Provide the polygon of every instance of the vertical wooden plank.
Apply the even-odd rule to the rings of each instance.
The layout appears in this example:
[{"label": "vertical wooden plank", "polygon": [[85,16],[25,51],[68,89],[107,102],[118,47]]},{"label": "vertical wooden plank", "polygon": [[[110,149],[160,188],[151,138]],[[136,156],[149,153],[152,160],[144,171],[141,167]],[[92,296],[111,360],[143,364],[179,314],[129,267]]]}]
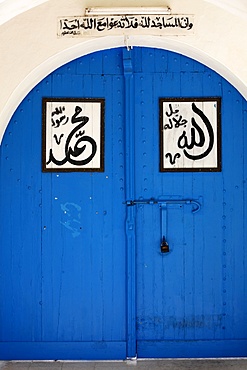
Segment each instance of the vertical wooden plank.
[{"label": "vertical wooden plank", "polygon": [[140,47],[134,47],[132,52],[133,64],[133,69],[134,73],[137,73],[142,72],[142,48]]},{"label": "vertical wooden plank", "polygon": [[[200,241],[196,237],[196,227],[201,219],[201,211],[195,214],[192,214],[192,208],[184,206],[181,211],[183,214],[183,250],[184,288],[183,298],[184,312],[183,320],[184,324],[184,339],[194,339],[198,330],[204,331],[204,319],[202,315],[201,307],[197,303],[197,298],[196,285],[198,285],[198,279],[200,275],[196,272],[201,270],[201,261],[197,259],[197,255],[201,256],[202,248],[203,232],[200,236]],[[202,96],[202,72],[194,73],[194,62],[192,59],[181,56],[180,91],[183,97],[192,97]],[[186,173],[183,177],[183,197],[186,199],[198,199],[202,193],[200,187],[200,183],[196,183],[195,179],[201,178],[200,174]]]},{"label": "vertical wooden plank", "polygon": [[171,52],[172,53],[168,53],[168,71],[173,73],[176,72],[180,73],[181,71],[181,55],[177,53]]},{"label": "vertical wooden plank", "polygon": [[[124,81],[122,76],[117,75],[112,77],[112,88],[107,90],[106,101],[111,101],[114,103],[109,107],[108,114],[112,117],[106,122],[109,122],[108,130],[109,134],[105,134],[109,141],[106,153],[106,158],[108,165],[112,170],[105,174],[108,178],[106,182],[106,188],[110,186],[108,198],[104,198],[104,206],[107,211],[105,225],[106,225],[105,240],[105,245],[109,245],[112,254],[110,259],[105,257],[104,263],[108,266],[107,271],[107,281],[106,286],[110,293],[110,303],[105,311],[106,319],[104,323],[105,330],[112,339],[118,337],[125,341],[126,335],[126,327],[125,323],[126,313],[126,267],[125,230],[124,224],[126,211],[124,202],[126,198],[125,195],[126,192],[124,178],[124,129],[123,131],[124,108],[122,96],[120,92],[123,91]],[[119,326],[119,312],[124,312],[122,318],[123,322]],[[121,252],[115,247],[122,244]],[[116,220],[113,226],[111,220]],[[117,199],[118,206],[114,200],[112,199]],[[109,178],[111,182],[109,185]]]},{"label": "vertical wooden plank", "polygon": [[[164,298],[163,309],[166,319],[164,330],[164,335],[170,339],[184,339],[183,325],[184,315],[184,307],[183,303],[184,293],[183,291],[184,287],[184,247],[180,236],[181,236],[183,221],[181,210],[180,208],[175,209],[169,208],[167,213],[168,223],[167,240],[170,245],[171,253],[168,257],[164,256],[164,270],[165,274],[164,278],[165,286],[165,294]],[[178,54],[174,53],[168,53],[168,71],[162,85],[160,96],[171,97],[181,96],[180,69],[180,59]],[[176,198],[183,196],[184,178],[187,175],[182,173],[175,176],[173,176],[169,173],[162,174],[160,173],[162,193],[167,196],[171,196]],[[173,273],[177,277],[173,279]]]},{"label": "vertical wooden plank", "polygon": [[117,75],[123,74],[123,66],[121,58],[122,52],[120,48],[115,48],[117,49],[113,49],[105,50],[102,57],[103,69],[104,74]]},{"label": "vertical wooden plank", "polygon": [[[241,271],[240,275],[242,290],[243,299],[239,297],[241,297],[241,292],[238,296],[238,300],[244,303],[239,306],[242,306],[242,311],[241,316],[244,315],[247,310],[247,284],[246,277],[247,255],[247,250],[245,246],[247,238],[247,220],[246,216],[247,212],[246,184],[246,173],[247,175],[246,161],[247,147],[245,138],[247,137],[247,103],[244,99],[243,106],[243,136],[244,140],[243,149],[243,161],[244,165],[243,172],[243,211],[244,215],[243,224],[243,240],[244,240],[243,244],[240,248],[242,255],[242,261],[241,258],[241,254],[239,259],[241,266],[240,272]],[[243,321],[245,324],[241,326],[239,333],[243,338],[247,330],[245,327],[247,321]]]},{"label": "vertical wooden plank", "polygon": [[[126,192],[126,202],[135,199],[135,179],[134,174],[135,166],[134,168],[135,151],[134,147],[135,143],[134,118],[133,102],[134,96],[134,88],[132,60],[132,50],[123,49],[123,63],[125,84],[124,88],[125,94],[124,93],[125,111],[125,170]],[[136,358],[136,284],[135,280],[136,272],[136,260],[135,217],[135,207],[129,206],[127,204],[126,215],[126,240],[127,258],[126,262],[127,268],[127,358]]]},{"label": "vertical wooden plank", "polygon": [[[205,173],[204,178],[203,198],[204,218],[203,226],[204,230],[204,243],[203,270],[204,284],[203,282],[204,315],[210,319],[210,326],[204,328],[204,334],[205,338],[218,338],[222,332],[221,323],[222,319],[221,280],[220,265],[221,267],[222,223],[222,186],[222,173]],[[221,96],[222,94],[220,82],[221,82],[221,78],[211,71],[206,69],[203,75],[203,96]],[[212,255],[215,255],[212,262]],[[212,214],[212,207],[214,207],[214,210]]]},{"label": "vertical wooden plank", "polygon": [[[123,278],[125,271],[124,259],[123,257],[125,252],[124,247],[119,254],[119,250],[125,241],[124,224],[124,198],[123,167],[123,120],[123,105],[121,105],[121,94],[123,83],[123,77],[107,77],[101,76],[94,80],[92,92],[95,96],[96,92],[104,95],[108,106],[106,112],[106,131],[105,136],[108,140],[109,145],[107,145],[105,153],[106,169],[103,175],[104,179],[102,193],[95,191],[95,197],[99,206],[102,202],[102,209],[104,232],[102,242],[102,258],[101,263],[103,267],[103,277],[104,285],[102,291],[102,302],[104,309],[104,319],[102,323],[103,339],[109,338],[113,338],[120,335],[122,339],[125,338],[125,325],[117,325],[117,317],[119,317],[119,312],[125,312],[125,282]],[[98,181],[95,177],[95,190],[97,185]],[[111,302],[116,304],[107,304],[107,300]],[[113,319],[113,312],[115,312],[115,319]],[[118,314],[115,308],[119,309]],[[117,270],[116,266],[119,266]]]},{"label": "vertical wooden plank", "polygon": [[[137,336],[138,340],[143,339],[151,339],[155,329],[155,324],[158,318],[158,312],[156,318],[151,316],[156,305],[154,283],[155,285],[155,277],[151,274],[155,261],[153,257],[159,249],[159,235],[154,235],[155,231],[149,221],[159,211],[153,209],[154,207],[150,205],[141,205],[137,207],[137,219],[136,223],[137,233],[137,276],[139,277],[137,283],[137,293],[138,331]],[[151,152],[155,156],[156,145],[153,148],[153,120],[154,114],[153,84],[152,75],[144,70],[148,63],[149,53],[147,56],[145,48],[142,52],[142,64],[141,69],[145,73],[135,73],[135,85],[136,93],[135,104],[136,108],[135,115],[135,134],[136,138],[135,161],[136,167],[135,171],[136,187],[136,195],[137,199],[147,199],[152,198],[154,193],[153,184],[153,177],[150,171],[152,164],[149,157]],[[150,89],[147,95],[147,83]],[[149,299],[152,294],[152,301]]]},{"label": "vertical wooden plank", "polygon": [[154,60],[155,66],[155,70],[156,74],[158,72],[164,74],[168,69],[168,59],[169,51],[161,49],[159,52],[159,54],[157,58],[157,53],[155,53],[155,62]]},{"label": "vertical wooden plank", "polygon": [[82,59],[82,57],[77,59],[76,63],[75,72],[76,75],[79,75],[84,74],[82,75],[88,74],[92,74],[93,72],[93,67],[96,63],[97,66],[98,64],[96,60],[96,53],[92,54],[94,55],[88,54],[90,55],[85,55]]},{"label": "vertical wooden plank", "polygon": [[[2,303],[0,312],[1,316],[1,340],[12,340],[15,327],[15,321],[13,309],[13,299],[15,290],[12,282],[13,278],[13,246],[14,242],[11,236],[11,230],[13,230],[13,225],[11,215],[13,207],[12,198],[12,190],[17,186],[10,175],[8,159],[13,147],[13,136],[12,129],[14,128],[9,125],[5,132],[1,146],[1,195],[1,207],[0,211],[1,217],[1,228],[2,232],[0,234],[1,246],[1,257],[0,261],[2,274],[1,295],[1,301]],[[13,118],[17,122],[17,112]]]}]

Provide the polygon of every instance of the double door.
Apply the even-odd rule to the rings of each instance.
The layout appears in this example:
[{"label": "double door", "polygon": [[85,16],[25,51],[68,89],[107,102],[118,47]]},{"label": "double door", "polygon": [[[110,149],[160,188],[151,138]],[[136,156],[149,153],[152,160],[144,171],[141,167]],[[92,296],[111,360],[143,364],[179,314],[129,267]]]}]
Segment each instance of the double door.
[{"label": "double door", "polygon": [[[1,147],[1,222],[4,226],[1,235],[1,269],[3,278],[0,289],[2,301],[0,339],[1,358],[36,359],[119,359],[130,357],[212,357],[246,356],[246,284],[245,273],[246,249],[245,160],[246,151],[245,138],[246,103],[236,90],[217,74],[191,59],[163,50],[135,47],[132,51],[116,49],[95,53],[78,59],[62,67],[43,80],[23,101],[10,122]],[[41,171],[42,154],[41,149],[42,101],[56,99],[59,109],[68,98],[76,103],[83,98],[101,102],[101,165],[98,170],[74,171]],[[221,115],[216,138],[218,168],[212,171],[206,167],[199,169],[161,169],[164,153],[163,118],[173,115],[176,105],[169,105],[169,99],[177,103],[182,98],[189,102],[212,98],[221,103]]]}]

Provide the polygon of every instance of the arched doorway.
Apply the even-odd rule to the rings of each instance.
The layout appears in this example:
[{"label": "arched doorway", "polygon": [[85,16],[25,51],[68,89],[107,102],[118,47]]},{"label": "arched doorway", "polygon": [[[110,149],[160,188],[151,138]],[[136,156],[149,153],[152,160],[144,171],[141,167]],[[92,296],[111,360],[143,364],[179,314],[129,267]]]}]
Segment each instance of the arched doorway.
[{"label": "arched doorway", "polygon": [[[217,357],[246,355],[246,284],[244,279],[246,254],[245,247],[245,150],[246,102],[233,87],[213,71],[191,59],[165,50],[137,47],[130,51],[122,48],[93,53],[68,63],[48,76],[28,94],[16,111],[6,131],[1,148],[1,261],[2,281],[0,289],[2,302],[0,333],[1,359],[116,359],[136,356],[141,357]],[[54,117],[55,127],[63,124],[62,118],[70,110],[71,125],[77,123],[83,109],[89,122],[93,120],[96,104],[100,113],[95,115],[99,130],[100,163],[80,171],[66,167],[48,168],[50,144],[46,142],[48,124]],[[204,162],[197,166],[183,162],[179,168],[174,168],[173,152],[167,165],[164,160],[170,136],[164,136],[164,126],[174,118],[173,123],[181,127],[180,150],[194,150],[183,133],[188,107],[195,107],[192,117],[198,126],[186,126],[199,147],[206,151],[199,125],[214,120],[213,130],[215,154],[212,162]],[[52,131],[56,143],[62,142],[64,131]],[[42,173],[42,101],[43,108],[43,169]],[[78,137],[89,136],[85,127]],[[208,110],[202,109],[208,104]]]}]

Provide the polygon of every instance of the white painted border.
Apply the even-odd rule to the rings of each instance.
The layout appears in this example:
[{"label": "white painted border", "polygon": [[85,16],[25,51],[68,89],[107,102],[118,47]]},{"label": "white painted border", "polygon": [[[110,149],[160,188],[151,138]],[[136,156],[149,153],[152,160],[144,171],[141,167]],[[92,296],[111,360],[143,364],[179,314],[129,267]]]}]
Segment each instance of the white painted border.
[{"label": "white painted border", "polygon": [[[12,93],[0,115],[0,120],[1,124],[0,129],[0,144],[1,142],[6,128],[14,112],[21,102],[30,91],[34,87],[51,72],[68,62],[79,57],[101,50],[126,46],[126,39],[122,36],[106,36],[108,37],[97,38],[90,40],[84,41],[72,47],[65,49],[51,57],[41,64],[30,73],[25,78]],[[247,99],[247,86],[228,69],[223,65],[202,51],[192,47],[178,40],[171,40],[156,36],[130,36],[127,41],[129,46],[134,46],[158,48],[176,52],[196,60],[217,72],[227,80]]]}]

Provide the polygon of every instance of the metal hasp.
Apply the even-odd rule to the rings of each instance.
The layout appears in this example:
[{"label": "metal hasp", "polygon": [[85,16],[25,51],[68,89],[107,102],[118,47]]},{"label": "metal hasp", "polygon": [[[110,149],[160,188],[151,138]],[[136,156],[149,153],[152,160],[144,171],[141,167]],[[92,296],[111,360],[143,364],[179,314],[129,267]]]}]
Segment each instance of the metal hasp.
[{"label": "metal hasp", "polygon": [[197,200],[185,199],[160,199],[156,200],[151,198],[152,199],[144,200],[130,200],[126,201],[126,205],[128,206],[141,205],[159,205],[161,212],[161,242],[160,247],[161,253],[167,253],[170,251],[168,242],[167,241],[165,235],[167,235],[167,206],[172,205],[176,205],[180,206],[185,205],[192,205],[192,213],[195,213],[199,211],[201,207],[201,205]]}]

